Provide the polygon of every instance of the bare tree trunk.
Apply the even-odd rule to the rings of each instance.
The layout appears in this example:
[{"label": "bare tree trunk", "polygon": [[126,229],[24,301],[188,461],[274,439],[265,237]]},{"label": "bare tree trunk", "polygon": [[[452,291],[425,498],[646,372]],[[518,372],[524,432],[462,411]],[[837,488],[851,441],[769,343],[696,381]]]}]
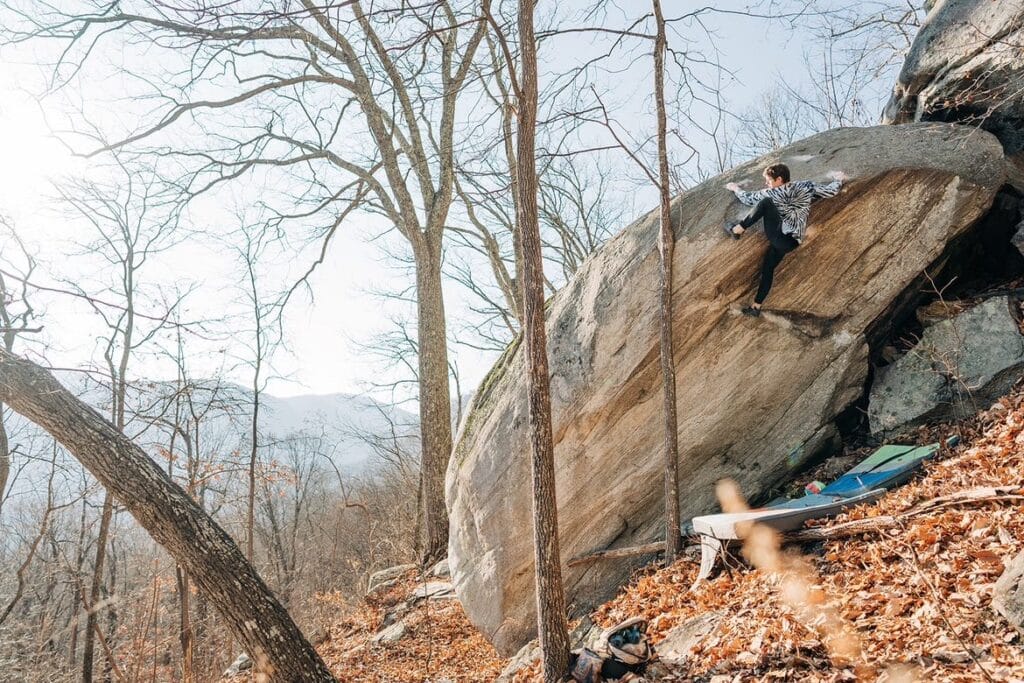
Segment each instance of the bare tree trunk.
[{"label": "bare tree trunk", "polygon": [[108,538],[113,508],[113,501],[109,491],[105,492],[97,543],[96,554],[89,596],[89,606],[86,617],[86,625],[84,633],[82,675],[83,683],[91,683],[93,679],[93,674],[95,639],[95,633],[97,628],[98,612],[102,607],[101,593]]},{"label": "bare tree trunk", "polygon": [[115,597],[117,593],[117,554],[115,548],[115,538],[111,538],[109,548],[109,558],[106,563],[109,580],[103,588],[102,593],[104,599],[107,619],[107,639],[109,646],[104,650],[105,658],[103,672],[103,683],[112,683],[115,664],[113,660],[115,642],[117,638],[118,620],[117,603]]},{"label": "bare tree trunk", "polygon": [[441,249],[440,240],[423,239],[421,249],[427,252],[416,255],[418,325],[417,338],[419,348],[418,361],[420,396],[420,422],[422,449],[421,468],[421,488],[424,537],[420,558],[424,567],[446,556],[448,540],[448,518],[444,495],[444,479],[452,447],[451,413],[445,316],[441,279]]},{"label": "bare tree trunk", "polygon": [[[256,470],[258,451],[258,424],[260,404],[260,374],[262,362],[261,343],[259,339],[261,332],[257,331],[257,349],[253,385],[253,411],[251,427],[251,448],[248,466],[248,490],[246,532],[246,555],[249,562],[253,562],[254,542],[254,518],[255,502]],[[257,329],[259,330],[259,319],[257,314]]]},{"label": "bare tree trunk", "polygon": [[662,374],[664,409],[664,469],[666,539],[665,548],[665,564],[671,564],[680,552],[680,510],[678,488],[678,438],[676,384],[674,363],[673,320],[673,268],[674,234],[671,218],[670,183],[667,147],[667,120],[664,87],[664,60],[667,49],[666,28],[660,0],[652,0],[657,30],[654,50],[655,92],[657,117],[658,161],[660,208],[659,250],[660,254],[660,357]]},{"label": "bare tree trunk", "polygon": [[6,427],[3,421],[3,412],[4,406],[0,402],[0,511],[2,511],[4,496],[6,490],[10,472],[10,453],[9,442]]},{"label": "bare tree trunk", "polygon": [[194,683],[194,666],[193,662],[194,654],[193,633],[191,623],[189,585],[189,578],[187,573],[179,564],[176,568],[176,580],[179,597],[179,638],[182,654],[182,683]]},{"label": "bare tree trunk", "polygon": [[532,469],[536,598],[539,639],[543,655],[544,680],[548,683],[559,682],[568,670],[569,639],[562,578],[556,500],[549,378],[544,313],[544,277],[538,219],[535,141],[537,98],[537,69],[532,0],[519,0],[519,26],[521,49],[520,88],[518,103],[517,169],[520,194],[517,225],[522,249],[523,271],[521,275],[524,312],[523,332],[529,379],[528,400],[532,442]]},{"label": "bare tree trunk", "polygon": [[81,574],[85,556],[86,501],[83,496],[75,564],[73,571],[74,597],[71,608],[72,612],[70,641],[69,648],[69,664],[73,669],[77,663],[77,645],[79,630],[79,618],[78,614],[80,606],[85,603],[85,597],[81,590],[82,578]]},{"label": "bare tree trunk", "polygon": [[248,290],[253,316],[255,349],[253,361],[252,398],[252,414],[250,435],[251,443],[248,471],[248,492],[246,526],[246,555],[249,562],[253,562],[256,482],[256,475],[259,441],[259,415],[261,404],[262,372],[264,357],[266,350],[264,344],[263,311],[260,304],[260,293],[257,283],[256,260],[260,252],[258,240],[254,241],[253,235],[246,231],[246,242],[243,255],[248,275]]},{"label": "bare tree trunk", "polygon": [[[194,679],[194,633],[191,620],[189,577],[180,564],[175,564],[176,585],[179,599],[179,642],[181,650],[182,683],[192,683]],[[180,434],[185,435],[186,451],[190,450],[191,440],[187,433],[187,426],[183,429],[181,422],[181,394],[186,383],[184,369],[184,352],[181,329],[179,326],[176,330],[177,352],[177,373],[174,404],[174,415],[168,447],[168,454],[167,477],[173,481],[173,472],[177,439]],[[194,475],[191,467],[186,464],[187,494],[194,499]],[[186,462],[190,462],[190,458],[186,457]]]},{"label": "bare tree trunk", "polygon": [[131,512],[140,524],[190,573],[199,589],[206,594],[239,640],[272,682],[304,682],[335,681],[334,677],[231,538],[137,446],[91,408],[76,398],[58,383],[50,373],[36,365],[0,350],[0,400],[53,435]]}]

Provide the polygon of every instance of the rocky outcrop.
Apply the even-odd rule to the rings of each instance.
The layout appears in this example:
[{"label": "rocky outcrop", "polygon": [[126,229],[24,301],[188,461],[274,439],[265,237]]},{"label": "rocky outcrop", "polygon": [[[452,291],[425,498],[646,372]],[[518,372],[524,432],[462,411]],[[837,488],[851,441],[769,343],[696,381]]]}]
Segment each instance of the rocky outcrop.
[{"label": "rocky outcrop", "polygon": [[977,125],[996,134],[1010,155],[1024,150],[1024,36],[1024,4],[1016,0],[939,0],[926,18],[905,61],[892,95],[885,109],[883,120],[890,123],[921,121],[956,121]]},{"label": "rocky outcrop", "polygon": [[370,595],[376,592],[390,587],[394,585],[404,576],[411,571],[419,568],[414,564],[406,564],[389,567],[378,571],[374,573],[369,577],[366,595]]},{"label": "rocky outcrop", "polygon": [[251,658],[244,652],[239,654],[237,658],[232,663],[222,674],[222,678],[230,678],[238,675],[243,672],[251,670],[254,664]]},{"label": "rocky outcrop", "polygon": [[449,564],[447,558],[443,558],[433,565],[427,572],[427,576],[439,578],[450,578],[450,573]]},{"label": "rocky outcrop", "polygon": [[[736,243],[722,236],[719,225],[743,209],[722,186],[730,180],[757,187],[763,158],[693,188],[674,202],[676,367],[678,383],[681,502],[685,517],[714,510],[714,482],[730,476],[753,498],[785,478],[834,436],[833,418],[863,393],[868,368],[866,334],[900,303],[953,239],[965,233],[989,207],[1006,174],[1001,146],[990,134],[954,125],[910,124],[830,131],[791,145],[772,157],[789,163],[796,176],[823,179],[828,171],[841,168],[853,177],[839,197],[816,204],[807,241],[780,265],[766,315],[754,320],[737,311],[751,296],[766,242],[754,231]],[[547,321],[560,530],[564,560],[597,549],[635,545],[662,537],[661,409],[658,340],[658,219],[653,212],[629,226],[589,259],[549,304]],[[453,583],[470,618],[504,655],[513,653],[533,636],[535,620],[526,375],[523,353],[513,345],[483,382],[461,429],[446,481],[451,524],[449,554]],[[632,569],[627,561],[608,561],[564,569],[567,597],[580,609],[608,597]]]},{"label": "rocky outcrop", "polygon": [[514,683],[519,672],[528,667],[535,662],[540,660],[542,653],[538,640],[534,639],[525,644],[509,661],[496,680],[496,683]]},{"label": "rocky outcrop", "polygon": [[969,416],[1006,392],[1024,369],[1024,340],[1014,313],[1020,307],[1005,296],[993,297],[926,328],[917,344],[893,363],[878,370],[870,391],[868,414],[871,432],[887,433],[938,418]]},{"label": "rocky outcrop", "polygon": [[382,629],[370,638],[370,642],[377,644],[397,642],[403,638],[407,632],[408,628],[404,622],[399,621],[388,626]]},{"label": "rocky outcrop", "polygon": [[657,645],[657,651],[660,660],[668,664],[678,667],[684,666],[690,655],[692,648],[703,640],[718,627],[724,617],[724,613],[712,611],[700,615],[671,628]]},{"label": "rocky outcrop", "polygon": [[993,588],[992,599],[992,608],[1003,616],[1012,626],[1024,633],[1024,585],[1024,552],[1013,558],[1009,563]]}]

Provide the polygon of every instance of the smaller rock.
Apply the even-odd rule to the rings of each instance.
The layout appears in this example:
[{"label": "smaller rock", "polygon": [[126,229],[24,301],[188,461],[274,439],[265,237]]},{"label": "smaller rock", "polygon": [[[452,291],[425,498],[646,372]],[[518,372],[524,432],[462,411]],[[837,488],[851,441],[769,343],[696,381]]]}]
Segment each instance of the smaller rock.
[{"label": "smaller rock", "polygon": [[410,598],[413,601],[426,599],[437,600],[453,599],[456,597],[453,585],[450,581],[432,581],[420,585],[411,593]]},{"label": "smaller rock", "polygon": [[1004,571],[994,586],[991,603],[994,610],[1006,618],[1009,623],[1019,631],[1024,632],[1024,578],[1024,551],[1009,562]]},{"label": "smaller rock", "polygon": [[318,626],[310,633],[309,638],[310,642],[315,646],[323,644],[331,640],[331,635],[329,630],[322,626]]},{"label": "smaller rock", "polygon": [[933,419],[962,418],[974,414],[989,401],[1005,393],[1024,370],[1024,342],[1007,296],[991,298],[925,328],[917,345],[893,363],[878,370],[870,390],[868,414],[872,434],[891,434]]},{"label": "smaller rock", "polygon": [[542,654],[538,640],[534,639],[525,645],[511,658],[509,662],[496,679],[496,683],[511,683],[515,678],[516,673],[530,665],[532,662],[540,660]]},{"label": "smaller rock", "polygon": [[1024,219],[1021,222],[1017,224],[1015,234],[1011,237],[1012,244],[1016,247],[1018,251],[1024,254]]},{"label": "smaller rock", "polygon": [[386,612],[379,627],[381,629],[390,626],[395,623],[409,611],[409,604],[405,602],[401,602]]},{"label": "smaller rock", "polygon": [[955,664],[964,664],[972,660],[971,653],[961,650],[950,650],[941,648],[931,651],[931,657],[936,660],[944,663]]},{"label": "smaller rock", "polygon": [[427,575],[432,577],[441,578],[450,578],[451,575],[448,560],[449,559],[445,558],[439,561],[428,570]]},{"label": "smaller rock", "polygon": [[378,644],[396,642],[400,640],[406,634],[407,628],[404,622],[398,622],[380,631],[371,637],[371,643]]},{"label": "smaller rock", "polygon": [[229,667],[224,671],[223,676],[228,677],[234,676],[242,672],[250,670],[253,666],[253,660],[244,652],[239,655]]},{"label": "smaller rock", "polygon": [[569,633],[570,649],[574,649],[586,647],[594,649],[595,641],[602,631],[600,627],[594,623],[590,616],[585,616],[581,620],[578,626]]},{"label": "smaller rock", "polygon": [[669,666],[681,666],[689,658],[692,647],[701,641],[716,628],[724,616],[724,612],[707,612],[674,627],[667,632],[664,639],[655,646],[660,660]]},{"label": "smaller rock", "polygon": [[962,301],[946,301],[939,299],[919,308],[915,311],[915,315],[918,321],[924,326],[929,326],[936,323],[956,316],[969,308],[969,304]]},{"label": "smaller rock", "polygon": [[366,594],[369,595],[380,589],[393,585],[402,575],[411,570],[417,569],[417,565],[413,564],[406,564],[391,567],[378,571],[371,575],[369,579]]},{"label": "smaller rock", "polygon": [[880,354],[881,359],[886,363],[892,363],[899,357],[899,353],[895,346],[890,344],[882,347]]}]

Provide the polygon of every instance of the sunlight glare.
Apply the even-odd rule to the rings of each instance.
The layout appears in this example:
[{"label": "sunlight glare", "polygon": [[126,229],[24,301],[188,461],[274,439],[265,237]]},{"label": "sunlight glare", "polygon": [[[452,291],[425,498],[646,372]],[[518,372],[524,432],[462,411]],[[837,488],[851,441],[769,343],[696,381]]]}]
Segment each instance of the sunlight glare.
[{"label": "sunlight glare", "polygon": [[51,180],[70,173],[84,165],[82,161],[73,157],[69,151],[51,132],[37,102],[29,94],[0,83],[0,211],[18,222],[25,221],[31,223],[47,197],[51,195]]}]

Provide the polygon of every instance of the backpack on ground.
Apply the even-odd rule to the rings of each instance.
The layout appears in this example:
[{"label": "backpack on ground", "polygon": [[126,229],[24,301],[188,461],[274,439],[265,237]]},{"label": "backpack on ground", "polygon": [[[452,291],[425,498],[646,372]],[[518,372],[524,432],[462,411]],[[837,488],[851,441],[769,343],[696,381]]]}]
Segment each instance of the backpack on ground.
[{"label": "backpack on ground", "polygon": [[647,664],[654,658],[654,650],[646,635],[647,621],[641,617],[634,617],[613,626],[602,632],[597,643],[597,651],[586,648],[573,651],[570,656],[570,674],[577,683],[602,683],[606,681],[637,681],[646,672]]}]

